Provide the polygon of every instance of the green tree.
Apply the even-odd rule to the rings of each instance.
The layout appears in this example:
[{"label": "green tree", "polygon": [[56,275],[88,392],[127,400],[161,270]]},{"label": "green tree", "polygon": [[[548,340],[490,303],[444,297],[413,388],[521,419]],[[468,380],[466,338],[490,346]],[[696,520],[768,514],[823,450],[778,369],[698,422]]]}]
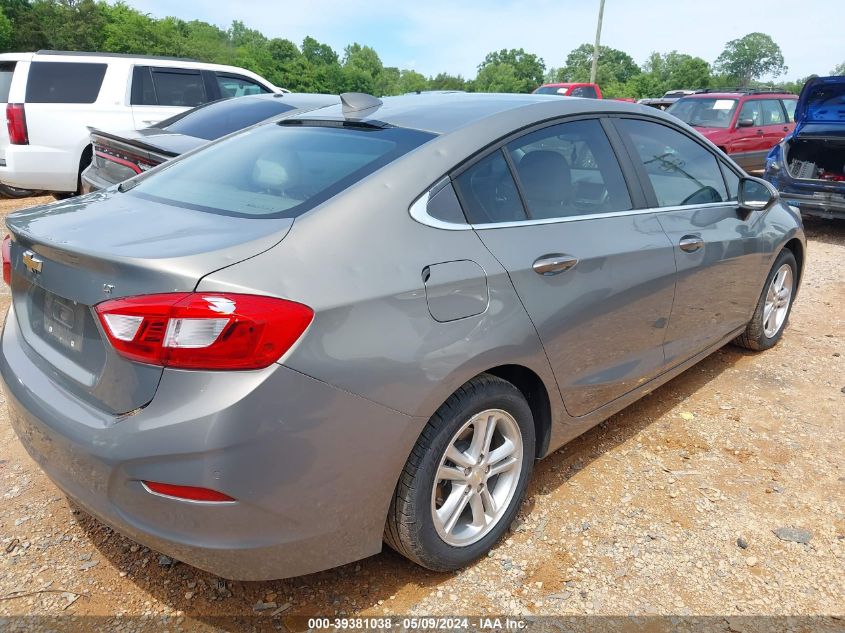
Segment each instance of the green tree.
[{"label": "green tree", "polygon": [[777,77],[787,71],[781,49],[768,34],[755,32],[728,42],[723,52],[716,60],[714,66],[720,72],[728,76],[736,78],[742,87],[748,87],[752,81],[768,75]]},{"label": "green tree", "polygon": [[[490,64],[482,65],[473,84],[474,91],[481,92],[506,93],[516,93],[529,91],[525,80],[518,77],[514,66],[506,63],[494,63]],[[531,90],[536,85],[531,84]]]},{"label": "green tree", "polygon": [[458,75],[456,76],[441,72],[434,77],[429,79],[429,89],[434,90],[466,90],[467,86],[467,82],[462,76]]},{"label": "green tree", "polygon": [[429,82],[427,78],[419,72],[412,70],[406,70],[401,70],[396,92],[387,94],[405,94],[410,92],[423,91],[429,89]]},{"label": "green tree", "polygon": [[658,97],[670,90],[679,89],[692,89],[709,87],[711,78],[710,66],[705,60],[675,51],[664,54],[653,52],[643,66],[641,73],[634,76],[626,82],[625,89],[626,95],[638,98],[649,97]]},{"label": "green tree", "polygon": [[838,65],[831,71],[831,75],[838,75],[840,76],[845,75],[845,61]]},{"label": "green tree", "polygon": [[12,37],[13,33],[13,29],[12,22],[6,16],[2,8],[0,8],[0,51],[6,51],[10,50],[13,39]]},{"label": "green tree", "polygon": [[310,63],[320,65],[339,65],[339,59],[338,55],[329,45],[321,43],[308,35],[303,41],[301,49],[303,55]]},{"label": "green tree", "polygon": [[[640,74],[641,70],[632,57],[623,51],[602,45],[599,50],[599,55],[596,80],[604,92],[611,90],[613,85],[624,84],[636,75]],[[555,81],[581,82],[589,82],[594,48],[592,44],[585,43],[570,52],[563,67],[559,69]]]},{"label": "green tree", "polygon": [[497,92],[510,92],[529,93],[543,83],[545,68],[544,60],[521,49],[503,49],[499,51],[488,53],[484,60],[479,66],[475,86],[478,91]]}]

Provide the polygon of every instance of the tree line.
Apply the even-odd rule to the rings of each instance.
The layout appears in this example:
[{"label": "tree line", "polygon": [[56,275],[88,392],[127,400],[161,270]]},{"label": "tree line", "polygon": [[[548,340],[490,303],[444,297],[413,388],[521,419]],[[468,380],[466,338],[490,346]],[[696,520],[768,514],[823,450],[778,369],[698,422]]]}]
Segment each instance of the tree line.
[{"label": "tree line", "polygon": [[[0,52],[48,49],[173,56],[244,67],[258,73],[275,84],[297,92],[341,93],[353,90],[378,95],[393,95],[425,90],[461,90],[483,92],[529,92],[546,81],[589,81],[594,46],[586,43],[572,50],[559,67],[547,67],[543,59],[522,49],[506,49],[489,53],[480,63],[475,79],[443,72],[428,77],[412,69],[385,66],[374,48],[356,42],[345,47],[341,55],[328,45],[308,36],[299,45],[286,38],[270,38],[236,20],[227,30],[199,20],[187,21],[171,17],[156,19],[122,2],[111,4],[103,0],[0,0]],[[656,97],[671,89],[722,87],[764,87],[759,81],[763,76],[782,76],[787,70],[780,47],[765,33],[753,33],[727,43],[724,51],[712,64],[701,58],[678,52],[652,53],[641,66],[626,52],[606,46],[600,47],[597,81],[607,97]],[[804,80],[764,85],[798,93]],[[845,61],[830,72],[845,74]]]}]

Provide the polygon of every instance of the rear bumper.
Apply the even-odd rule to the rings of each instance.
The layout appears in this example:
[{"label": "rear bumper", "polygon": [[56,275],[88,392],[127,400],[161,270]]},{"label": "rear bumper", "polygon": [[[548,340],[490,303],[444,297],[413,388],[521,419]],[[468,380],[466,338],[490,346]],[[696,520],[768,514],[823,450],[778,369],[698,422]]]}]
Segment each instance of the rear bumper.
[{"label": "rear bumper", "polygon": [[91,165],[82,172],[80,178],[82,195],[110,187],[118,183],[109,181],[103,178],[95,166]]},{"label": "rear bumper", "polygon": [[64,192],[76,191],[80,157],[73,152],[36,145],[10,145],[5,148],[5,166],[0,165],[0,183],[24,189]]},{"label": "rear bumper", "polygon": [[845,219],[845,198],[838,198],[834,196],[837,194],[819,193],[812,195],[783,192],[781,194],[782,199],[792,206],[798,207],[802,214],[805,215],[830,219]]},{"label": "rear bumper", "polygon": [[[398,475],[424,422],[339,390],[280,365],[252,372],[201,372],[165,371],[154,401],[132,415],[117,419],[86,405],[52,382],[28,357],[33,353],[22,339],[14,316],[7,318],[0,350],[0,372],[13,428],[29,453],[67,495],[91,514],[123,534],[173,558],[230,579],[261,580],[302,575],[353,561],[380,552],[385,517]],[[236,498],[236,503],[212,504],[181,501],[150,494],[140,481],[148,480],[212,488]]]}]

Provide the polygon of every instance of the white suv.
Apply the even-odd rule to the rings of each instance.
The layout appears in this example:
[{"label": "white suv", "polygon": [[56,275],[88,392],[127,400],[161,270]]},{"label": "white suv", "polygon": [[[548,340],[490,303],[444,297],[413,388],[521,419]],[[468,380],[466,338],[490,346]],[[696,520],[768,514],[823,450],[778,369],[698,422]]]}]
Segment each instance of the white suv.
[{"label": "white suv", "polygon": [[13,187],[62,193],[76,193],[79,189],[79,175],[92,160],[88,126],[103,130],[141,129],[192,107],[224,97],[280,92],[279,88],[252,72],[236,67],[204,63],[181,59],[113,54],[40,51],[36,53],[0,53],[0,108],[5,108],[7,126],[0,126],[0,183]]}]

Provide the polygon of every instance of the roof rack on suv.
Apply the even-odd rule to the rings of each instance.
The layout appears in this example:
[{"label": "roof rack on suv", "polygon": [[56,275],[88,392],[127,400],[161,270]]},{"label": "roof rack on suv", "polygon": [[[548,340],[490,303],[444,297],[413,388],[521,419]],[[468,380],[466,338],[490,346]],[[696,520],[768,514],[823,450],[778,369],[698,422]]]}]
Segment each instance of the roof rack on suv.
[{"label": "roof rack on suv", "polygon": [[42,55],[79,56],[109,57],[160,60],[183,61],[198,62],[201,60],[191,58],[171,56],[140,55],[125,53],[101,52],[75,51],[49,50],[38,50],[35,54]]},{"label": "roof rack on suv", "polygon": [[785,91],[781,90],[769,89],[745,88],[738,88],[735,87],[731,88],[708,88],[697,91],[697,93],[726,93],[749,94],[785,94]]}]

